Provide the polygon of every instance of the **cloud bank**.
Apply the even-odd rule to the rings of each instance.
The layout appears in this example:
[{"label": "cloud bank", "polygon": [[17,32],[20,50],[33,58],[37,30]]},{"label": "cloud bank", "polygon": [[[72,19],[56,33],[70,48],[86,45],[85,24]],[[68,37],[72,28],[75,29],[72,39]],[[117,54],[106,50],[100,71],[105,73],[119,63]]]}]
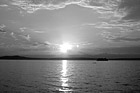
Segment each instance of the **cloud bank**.
[{"label": "cloud bank", "polygon": [[140,41],[140,38],[134,38],[122,37],[118,37],[113,39],[112,40],[116,42],[124,41],[131,42],[129,41],[134,41],[135,42]]},{"label": "cloud bank", "polygon": [[18,6],[19,7],[25,10],[29,13],[32,13],[38,10],[43,9],[52,10],[56,9],[63,8],[68,5],[73,4],[79,5],[83,7],[91,8],[95,10],[98,10],[100,12],[112,12],[117,9],[117,7],[119,4],[120,0],[10,0],[12,5]]},{"label": "cloud bank", "polygon": [[67,6],[68,5],[74,4],[84,7],[88,8],[92,8],[92,9],[97,11],[98,13],[107,14],[112,14],[113,17],[118,17],[123,19],[124,20],[140,20],[140,14],[139,12],[140,8],[139,3],[140,5],[140,0],[9,0],[11,5],[17,6],[24,10],[25,10],[29,13],[34,13],[35,11],[43,9],[52,10],[63,8]]},{"label": "cloud bank", "polygon": [[33,13],[37,11],[38,10],[46,9],[47,10],[54,10],[62,8],[64,8],[68,5],[74,4],[77,5],[82,6],[80,7],[90,8],[96,11],[106,18],[106,19],[109,18],[110,20],[110,21],[103,24],[99,24],[100,28],[119,28],[121,30],[126,30],[124,31],[131,30],[133,29],[131,28],[139,27],[140,14],[139,12],[140,8],[139,3],[140,5],[140,0],[9,0],[11,5],[17,6],[26,11],[28,12],[26,13]]}]

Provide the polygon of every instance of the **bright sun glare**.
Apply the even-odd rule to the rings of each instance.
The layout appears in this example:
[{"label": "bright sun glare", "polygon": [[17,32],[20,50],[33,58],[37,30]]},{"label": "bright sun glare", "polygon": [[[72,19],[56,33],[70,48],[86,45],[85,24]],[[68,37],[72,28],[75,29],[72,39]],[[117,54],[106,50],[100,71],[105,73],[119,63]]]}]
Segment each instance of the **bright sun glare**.
[{"label": "bright sun glare", "polygon": [[70,44],[68,43],[62,43],[64,44],[60,45],[60,52],[65,53],[69,52],[67,51],[70,50],[74,47]]}]

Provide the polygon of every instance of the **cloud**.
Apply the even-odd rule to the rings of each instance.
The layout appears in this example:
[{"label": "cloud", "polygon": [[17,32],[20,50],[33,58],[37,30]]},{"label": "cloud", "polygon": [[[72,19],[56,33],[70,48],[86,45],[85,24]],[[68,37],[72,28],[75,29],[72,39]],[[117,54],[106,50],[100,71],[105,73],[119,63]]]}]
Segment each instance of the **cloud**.
[{"label": "cloud", "polygon": [[122,22],[124,23],[118,22],[101,22],[99,23],[95,25],[94,24],[95,28],[102,29],[107,29],[105,30],[112,29],[119,29],[120,31],[127,32],[134,31],[132,30],[139,31],[140,29],[140,23],[138,22]]},{"label": "cloud", "polygon": [[30,41],[30,37],[31,38],[29,34],[25,35],[18,35],[20,36],[24,39],[27,39],[25,40]]},{"label": "cloud", "polygon": [[14,5],[21,7],[23,9],[28,11],[28,13],[33,13],[35,11],[42,9],[54,10],[55,9],[63,8],[68,5],[72,4],[76,4],[84,7],[95,9],[105,10],[106,12],[112,10],[110,11],[114,10],[114,6],[115,8],[117,4],[118,4],[119,0],[12,0],[11,4]]},{"label": "cloud", "polygon": [[[80,7],[90,8],[97,11],[99,13],[103,16],[102,18],[110,19],[104,22],[96,23],[83,24],[82,26],[92,26],[98,29],[107,30],[109,30],[114,29],[109,33],[102,33],[102,36],[108,39],[118,41],[132,41],[137,39],[126,38],[122,38],[122,34],[132,31],[140,31],[140,21],[139,23],[140,15],[139,11],[140,9],[140,0],[11,0],[10,3],[12,5],[17,6],[26,11],[29,13],[34,13],[35,11],[44,9],[49,10],[53,10],[57,9],[64,8],[68,5],[74,4],[77,5],[82,6]],[[31,29],[25,27],[20,29],[22,33],[23,32],[27,30],[33,31],[37,33],[44,33],[43,31]],[[117,35],[113,35],[112,33],[114,30],[115,29],[117,29],[118,33]],[[24,37],[27,39],[29,39],[28,35]]]},{"label": "cloud", "polygon": [[13,39],[14,37],[14,40],[18,40],[15,33],[13,32],[10,33],[10,34]]},{"label": "cloud", "polygon": [[18,6],[23,9],[27,11],[29,13],[33,13],[35,11],[42,9],[47,9],[52,10],[57,8],[61,6],[57,5],[53,5],[51,4],[51,0],[50,1],[48,0],[12,0],[11,4],[14,5]]},{"label": "cloud", "polygon": [[[68,5],[75,4],[81,6],[81,7],[90,8],[97,11],[97,12],[101,14],[102,17],[100,18],[110,19],[110,22],[112,23],[105,24],[106,26],[106,28],[119,27],[121,29],[126,26],[130,28],[130,25],[136,24],[132,22],[129,21],[132,20],[138,21],[140,19],[140,15],[139,11],[140,9],[140,5],[139,7],[140,0],[12,0],[11,3],[11,4],[19,7],[24,10],[25,10],[29,13],[33,13],[38,10],[44,9],[49,10],[53,10],[57,9],[64,8]],[[119,22],[117,23],[113,23],[113,21],[115,22]],[[116,19],[113,19],[114,18]],[[128,23],[129,22],[129,25]],[[105,29],[105,26],[104,27]]]},{"label": "cloud", "polygon": [[8,7],[7,0],[0,0],[0,7]]},{"label": "cloud", "polygon": [[127,15],[122,18],[125,20],[133,20],[137,21],[140,20],[140,11],[139,13],[140,7],[140,0],[121,0],[121,2],[118,9],[120,11],[121,9],[123,13],[124,11],[126,14]]},{"label": "cloud", "polygon": [[140,19],[140,15],[139,11],[140,9],[139,3],[140,5],[140,0],[11,0],[11,5],[14,5],[19,7],[24,10],[25,10],[29,13],[34,13],[35,11],[43,9],[52,10],[63,8],[65,8],[67,5],[74,4],[87,8],[92,8],[92,9],[97,11],[99,13],[103,14],[107,14],[107,18],[110,14],[110,17],[116,17],[120,19],[127,20],[138,20]]},{"label": "cloud", "polygon": [[9,6],[5,4],[1,4],[3,5],[0,5],[0,7],[7,7]]},{"label": "cloud", "polygon": [[126,42],[134,41],[135,42],[140,41],[140,38],[134,38],[122,37],[116,37],[118,38],[110,39],[115,42],[128,41]]},{"label": "cloud", "polygon": [[[127,46],[127,47],[110,47],[110,48],[100,48],[100,49],[99,48],[97,52],[100,51],[101,53],[108,53],[108,54],[128,54],[131,55],[132,58],[132,55],[135,56],[134,54],[140,54],[140,46]],[[132,55],[131,55],[132,54]]]},{"label": "cloud", "polygon": [[42,48],[46,47],[50,47],[50,44],[45,42],[33,42],[31,46],[35,48],[39,48],[44,47]]},{"label": "cloud", "polygon": [[[81,7],[90,8],[97,11],[99,13],[106,18],[110,18],[110,22],[105,22],[95,27],[99,28],[110,29],[115,28],[119,28],[120,30],[124,30],[126,31],[131,29],[130,27],[134,28],[135,27],[134,25],[140,26],[140,25],[136,24],[138,23],[130,22],[129,21],[134,19],[136,20],[140,18],[140,14],[139,11],[140,7],[138,3],[140,2],[139,0],[11,0],[11,4],[19,7],[24,10],[25,10],[29,13],[34,13],[35,11],[43,9],[52,10],[63,8],[65,8],[67,5],[74,4],[81,6]],[[24,31],[26,29],[21,29],[21,31]],[[35,31],[35,32],[40,33],[39,31]],[[113,20],[112,20],[113,18],[117,18]],[[127,21],[125,20],[129,20]],[[90,23],[89,25],[91,25]]]},{"label": "cloud", "polygon": [[43,33],[47,33],[46,32],[42,30],[38,30],[25,27],[20,27],[22,28],[19,28],[21,32],[29,31],[27,32],[31,31],[37,33],[41,33],[39,34]]},{"label": "cloud", "polygon": [[23,27],[19,29],[21,30],[19,31],[24,32],[27,28],[26,27]]},{"label": "cloud", "polygon": [[1,26],[0,24],[0,33],[5,33],[7,32],[3,29],[6,27],[3,23]]},{"label": "cloud", "polygon": [[2,29],[6,27],[3,23],[1,26],[0,24],[0,29]]},{"label": "cloud", "polygon": [[35,30],[27,27],[22,27],[20,28],[19,28],[21,32],[29,31],[27,32],[32,31],[33,31]]},{"label": "cloud", "polygon": [[36,31],[38,30],[34,31],[36,33],[45,33],[45,31]]},{"label": "cloud", "polygon": [[[31,45],[35,48],[39,48],[44,47],[49,48],[53,50],[58,50],[61,44],[59,43],[54,43],[47,41],[43,42],[35,42]],[[93,45],[93,43],[87,42],[83,42],[79,43],[70,43],[74,46],[72,47],[77,47],[77,45],[83,48],[84,46],[88,46],[88,47],[92,45]]]},{"label": "cloud", "polygon": [[1,30],[0,28],[0,33],[6,33],[6,31],[5,30]]}]

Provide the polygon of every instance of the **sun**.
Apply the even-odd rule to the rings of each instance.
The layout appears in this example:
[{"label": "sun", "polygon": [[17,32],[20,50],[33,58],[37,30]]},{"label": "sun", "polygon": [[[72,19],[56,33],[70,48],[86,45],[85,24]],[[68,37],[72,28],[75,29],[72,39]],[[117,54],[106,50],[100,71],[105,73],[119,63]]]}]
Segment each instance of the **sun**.
[{"label": "sun", "polygon": [[70,44],[68,43],[62,43],[64,44],[60,45],[60,52],[65,53],[69,52],[67,51],[70,50],[74,47]]}]

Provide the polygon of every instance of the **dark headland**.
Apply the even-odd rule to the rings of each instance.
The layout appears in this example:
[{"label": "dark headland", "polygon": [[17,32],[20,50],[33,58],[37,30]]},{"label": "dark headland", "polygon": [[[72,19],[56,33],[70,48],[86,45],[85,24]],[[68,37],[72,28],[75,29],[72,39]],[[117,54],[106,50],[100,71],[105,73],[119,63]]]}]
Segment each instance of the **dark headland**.
[{"label": "dark headland", "polygon": [[93,60],[102,61],[115,60],[140,60],[140,58],[112,58],[98,57],[53,57],[49,58],[51,57],[45,58],[41,58],[27,57],[16,55],[14,56],[4,56],[0,57],[0,60]]}]

